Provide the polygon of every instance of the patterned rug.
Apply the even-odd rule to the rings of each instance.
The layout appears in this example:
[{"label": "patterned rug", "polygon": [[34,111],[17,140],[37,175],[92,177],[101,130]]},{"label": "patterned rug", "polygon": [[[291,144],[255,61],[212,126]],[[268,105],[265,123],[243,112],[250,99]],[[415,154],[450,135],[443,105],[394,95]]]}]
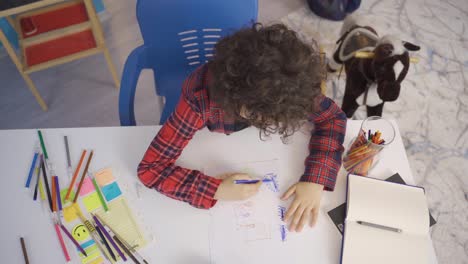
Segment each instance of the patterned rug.
[{"label": "patterned rug", "polygon": [[[402,86],[401,94],[397,101],[385,104],[383,116],[397,120],[402,135],[415,179],[417,184],[424,187],[426,191],[430,210],[438,222],[431,230],[433,240],[439,263],[468,263],[468,1],[462,0],[441,1],[435,0],[416,0],[410,1],[382,0],[380,1],[364,1],[356,14],[366,16],[380,35],[397,34],[400,38],[421,46],[421,50],[413,55],[419,58],[419,63],[410,65],[410,70]],[[320,19],[305,7],[285,16],[281,21],[299,33],[301,37],[307,41],[314,39],[330,54],[339,35],[342,23]],[[337,75],[329,75],[327,83],[327,95],[341,105],[346,77],[342,74],[339,81]],[[365,112],[361,108],[354,116],[359,119],[365,118]]]}]

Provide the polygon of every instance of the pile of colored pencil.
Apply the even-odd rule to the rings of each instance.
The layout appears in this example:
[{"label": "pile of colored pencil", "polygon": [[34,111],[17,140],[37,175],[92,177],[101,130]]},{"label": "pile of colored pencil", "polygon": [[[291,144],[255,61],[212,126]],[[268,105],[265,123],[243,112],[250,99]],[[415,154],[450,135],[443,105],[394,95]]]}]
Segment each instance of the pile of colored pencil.
[{"label": "pile of colored pencil", "polygon": [[[33,200],[36,201],[39,194],[41,202],[46,202],[50,209],[52,221],[58,239],[66,262],[72,261],[71,260],[62,232],[73,242],[74,246],[79,249],[82,254],[87,257],[87,253],[77,240],[72,236],[70,232],[62,223],[62,209],[69,206],[75,206],[74,210],[88,230],[96,243],[103,256],[108,259],[110,263],[114,263],[118,260],[111,247],[111,245],[123,261],[127,260],[124,253],[136,264],[148,263],[143,257],[98,216],[91,214],[94,220],[88,220],[81,212],[77,201],[85,179],[87,176],[91,179],[105,212],[109,210],[104,198],[101,190],[92,174],[88,173],[89,168],[94,153],[91,149],[83,170],[81,168],[84,162],[87,151],[83,150],[78,164],[68,186],[68,190],[65,196],[62,204],[61,192],[58,175],[55,173],[53,165],[49,158],[42,132],[37,130],[40,145],[35,146],[33,160],[29,169],[25,187],[30,188],[34,176],[37,175],[33,192]],[[67,135],[64,139],[67,161],[67,171],[71,177],[72,167]],[[21,244],[26,264],[29,262],[23,237],[21,238]],[[78,185],[74,196],[72,197],[73,189]],[[106,230],[105,226],[112,231],[110,233]],[[106,250],[101,246],[106,245]],[[81,170],[81,177],[79,175]]]},{"label": "pile of colored pencil", "polygon": [[385,140],[381,139],[382,134],[379,130],[374,133],[370,130],[367,133],[362,129],[353,143],[351,147],[343,160],[343,166],[349,173],[366,176],[368,172],[372,167],[374,161],[374,157],[384,148]]}]

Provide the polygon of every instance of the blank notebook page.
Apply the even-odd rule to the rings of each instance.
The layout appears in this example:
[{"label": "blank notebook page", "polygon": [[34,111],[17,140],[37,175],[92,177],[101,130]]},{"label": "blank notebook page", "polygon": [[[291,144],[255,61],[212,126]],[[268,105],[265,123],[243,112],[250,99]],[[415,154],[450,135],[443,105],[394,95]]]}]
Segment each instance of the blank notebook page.
[{"label": "blank notebook page", "polygon": [[345,229],[345,247],[342,264],[402,264],[428,264],[428,248],[427,246],[430,242],[430,237],[422,235],[397,233],[361,225],[355,222],[347,222]]},{"label": "blank notebook page", "polygon": [[404,233],[413,233],[426,235],[429,231],[429,226],[428,209],[423,189],[404,185],[387,182],[359,176],[349,175],[348,208],[346,221],[364,221],[397,228],[402,229]]},{"label": "blank notebook page", "polygon": [[[414,187],[391,183],[359,176],[350,175],[348,181],[348,208],[345,226],[344,245],[342,260],[343,264],[353,263],[368,264],[387,264],[399,263],[424,264],[428,263],[428,245],[431,241],[428,232],[429,227],[428,210],[423,189]],[[358,224],[357,221],[363,221],[400,229],[401,233],[381,229]]]}]

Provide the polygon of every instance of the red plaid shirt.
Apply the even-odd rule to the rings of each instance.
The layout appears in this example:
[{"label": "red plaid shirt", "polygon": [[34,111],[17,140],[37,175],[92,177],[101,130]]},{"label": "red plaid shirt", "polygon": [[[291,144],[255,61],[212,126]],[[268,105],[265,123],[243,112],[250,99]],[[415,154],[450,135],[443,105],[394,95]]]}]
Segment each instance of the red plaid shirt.
[{"label": "red plaid shirt", "polygon": [[[192,73],[184,82],[180,100],[175,110],[162,127],[150,145],[138,167],[138,175],[143,184],[149,188],[153,188],[169,197],[187,202],[197,208],[211,208],[217,201],[213,198],[221,180],[206,175],[199,171],[180,167],[174,164],[196,132],[206,126],[211,131],[229,134],[245,128],[249,126],[227,118],[222,110],[214,102],[209,100],[207,87],[210,80],[210,75],[206,66],[202,66]],[[333,190],[338,172],[341,165],[341,157],[344,149],[342,145],[346,128],[346,116],[334,102],[325,96],[320,96],[320,111],[311,115],[310,120],[315,125],[309,144],[310,153],[305,161],[305,171],[299,180],[305,182],[312,182],[324,185],[325,190]]]}]

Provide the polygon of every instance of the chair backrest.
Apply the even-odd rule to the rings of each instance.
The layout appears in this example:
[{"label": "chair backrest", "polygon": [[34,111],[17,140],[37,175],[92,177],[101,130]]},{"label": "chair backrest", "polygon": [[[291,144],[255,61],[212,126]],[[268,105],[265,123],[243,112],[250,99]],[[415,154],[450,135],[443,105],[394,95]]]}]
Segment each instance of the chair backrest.
[{"label": "chair backrest", "polygon": [[[257,0],[139,0],[137,4],[137,16],[144,42],[150,54],[149,63],[155,73],[157,94],[164,96],[176,96],[180,94],[180,90],[183,80],[196,68],[209,60],[213,55],[214,44],[222,37],[231,33],[256,21],[258,8]],[[174,89],[178,91],[174,94]]]}]

